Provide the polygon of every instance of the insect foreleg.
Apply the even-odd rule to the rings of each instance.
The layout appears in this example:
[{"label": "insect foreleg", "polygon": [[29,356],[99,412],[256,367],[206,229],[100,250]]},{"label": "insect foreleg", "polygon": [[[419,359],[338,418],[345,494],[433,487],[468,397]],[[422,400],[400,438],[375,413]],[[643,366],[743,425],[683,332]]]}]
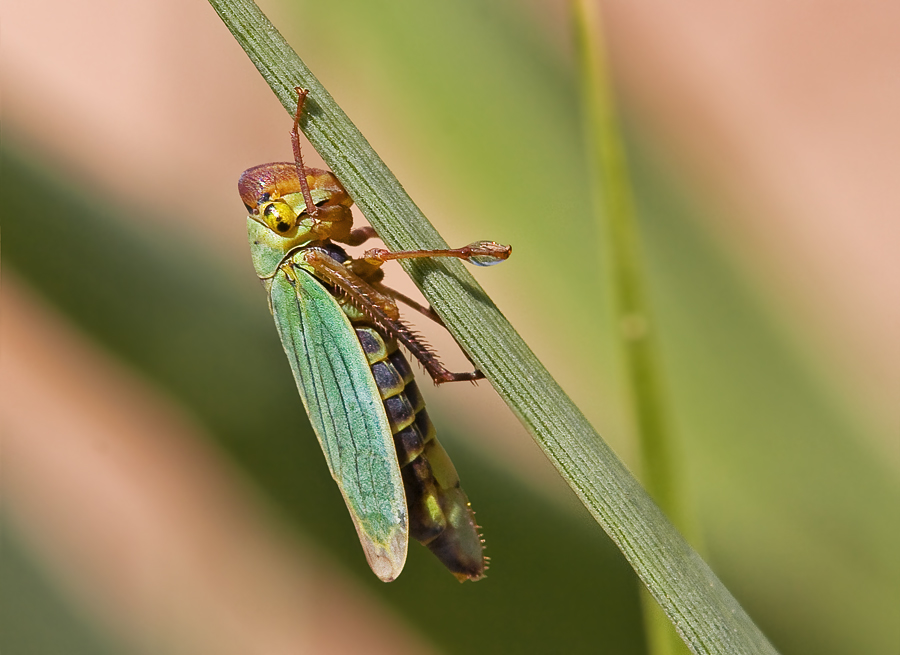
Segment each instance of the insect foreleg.
[{"label": "insect foreleg", "polygon": [[302,195],[306,206],[307,212],[311,217],[316,217],[318,213],[318,209],[313,201],[307,179],[307,169],[304,164],[301,153],[300,134],[299,124],[305,99],[309,91],[300,87],[296,87],[295,90],[298,94],[298,102],[291,135],[292,146]]}]

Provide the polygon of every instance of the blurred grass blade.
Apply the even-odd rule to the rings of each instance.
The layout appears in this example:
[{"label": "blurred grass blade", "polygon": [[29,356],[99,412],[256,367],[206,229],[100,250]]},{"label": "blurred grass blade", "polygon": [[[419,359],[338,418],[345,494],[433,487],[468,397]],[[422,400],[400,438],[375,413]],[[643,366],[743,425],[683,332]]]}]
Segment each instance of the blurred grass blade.
[{"label": "blurred grass blade", "polygon": [[[417,261],[405,267],[463,347],[532,434],[563,477],[623,553],[695,653],[774,653],[774,649],[707,565],[695,553],[577,409],[459,262]],[[251,0],[210,0],[212,4],[291,115],[295,107],[294,86],[309,88],[309,114],[301,127],[390,248],[437,248],[445,245],[378,156],[267,19]]]},{"label": "blurred grass blade", "polygon": [[[674,432],[669,413],[662,366],[654,331],[656,325],[646,292],[646,273],[641,250],[631,180],[607,63],[603,29],[598,6],[593,0],[572,0],[571,7],[577,43],[583,121],[587,147],[587,156],[598,231],[604,238],[601,260],[604,264],[620,363],[623,369],[630,419],[638,446],[642,482],[667,516],[697,545],[696,535],[679,482],[680,478],[674,455]],[[656,655],[668,655],[687,651],[651,596],[642,594],[649,649]]]},{"label": "blurred grass blade", "polygon": [[685,532],[684,508],[678,485],[677,467],[672,454],[673,435],[657,342],[654,334],[655,324],[646,292],[645,273],[626,155],[621,136],[605,58],[602,30],[595,4],[589,0],[573,0],[578,39],[584,121],[596,219],[606,245],[602,258],[606,265],[614,310],[613,314],[634,423],[642,460],[642,480],[654,499],[679,528]]}]

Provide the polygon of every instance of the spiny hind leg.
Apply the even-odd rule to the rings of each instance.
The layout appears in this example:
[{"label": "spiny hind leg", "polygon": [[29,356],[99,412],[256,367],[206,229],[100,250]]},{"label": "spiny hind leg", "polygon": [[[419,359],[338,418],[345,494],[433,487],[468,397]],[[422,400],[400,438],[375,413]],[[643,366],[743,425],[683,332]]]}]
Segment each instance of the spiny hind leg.
[{"label": "spiny hind leg", "polygon": [[[373,282],[371,286],[381,293],[408,306],[438,324],[446,330],[446,326],[441,318],[430,306],[426,307],[413,299],[398,291],[379,282]],[[437,377],[415,351],[411,351],[414,356],[422,362],[436,384],[451,381],[477,381],[485,377],[481,371],[476,368],[472,372],[458,373],[452,373],[439,363],[441,376]],[[466,352],[461,349],[466,358],[474,365]]]}]

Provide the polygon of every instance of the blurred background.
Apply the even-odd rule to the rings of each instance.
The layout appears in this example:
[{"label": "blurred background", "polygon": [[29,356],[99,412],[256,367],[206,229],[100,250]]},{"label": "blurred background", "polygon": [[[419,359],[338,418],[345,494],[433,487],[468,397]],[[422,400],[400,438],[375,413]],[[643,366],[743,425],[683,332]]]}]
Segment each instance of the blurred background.
[{"label": "blurred background", "polygon": [[[453,457],[483,529],[492,565],[486,581],[461,586],[417,543],[399,580],[386,586],[372,576],[302,408],[250,261],[236,179],[248,166],[290,158],[289,118],[208,4],[193,2],[4,2],[2,190],[2,653],[178,653],[644,652],[637,578],[487,384],[424,389],[441,439]],[[685,478],[708,562],[782,653],[896,653],[900,648],[900,483],[900,338],[900,200],[895,179],[900,159],[899,5],[888,3],[731,3],[604,0],[602,6],[629,145],[645,250]],[[480,282],[620,456],[635,467],[608,329],[598,232],[591,215],[568,4],[557,0],[458,0],[452,3],[268,0],[261,5],[452,245],[486,238],[515,245],[515,256],[501,266],[476,272]],[[428,332],[451,366],[466,367],[450,338]]]}]

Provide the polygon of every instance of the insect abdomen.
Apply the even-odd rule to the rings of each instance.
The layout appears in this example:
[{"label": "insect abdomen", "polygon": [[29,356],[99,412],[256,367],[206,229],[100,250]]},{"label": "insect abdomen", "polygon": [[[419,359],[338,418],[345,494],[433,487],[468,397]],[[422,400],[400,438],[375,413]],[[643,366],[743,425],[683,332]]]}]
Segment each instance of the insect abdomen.
[{"label": "insect abdomen", "polygon": [[429,548],[459,580],[478,580],[484,576],[485,564],[482,541],[467,497],[460,487],[459,477],[448,455],[438,441],[410,367],[394,339],[386,338],[372,325],[355,325],[356,332],[370,365],[372,373],[381,394],[394,438],[408,506],[410,532],[416,539]]}]

